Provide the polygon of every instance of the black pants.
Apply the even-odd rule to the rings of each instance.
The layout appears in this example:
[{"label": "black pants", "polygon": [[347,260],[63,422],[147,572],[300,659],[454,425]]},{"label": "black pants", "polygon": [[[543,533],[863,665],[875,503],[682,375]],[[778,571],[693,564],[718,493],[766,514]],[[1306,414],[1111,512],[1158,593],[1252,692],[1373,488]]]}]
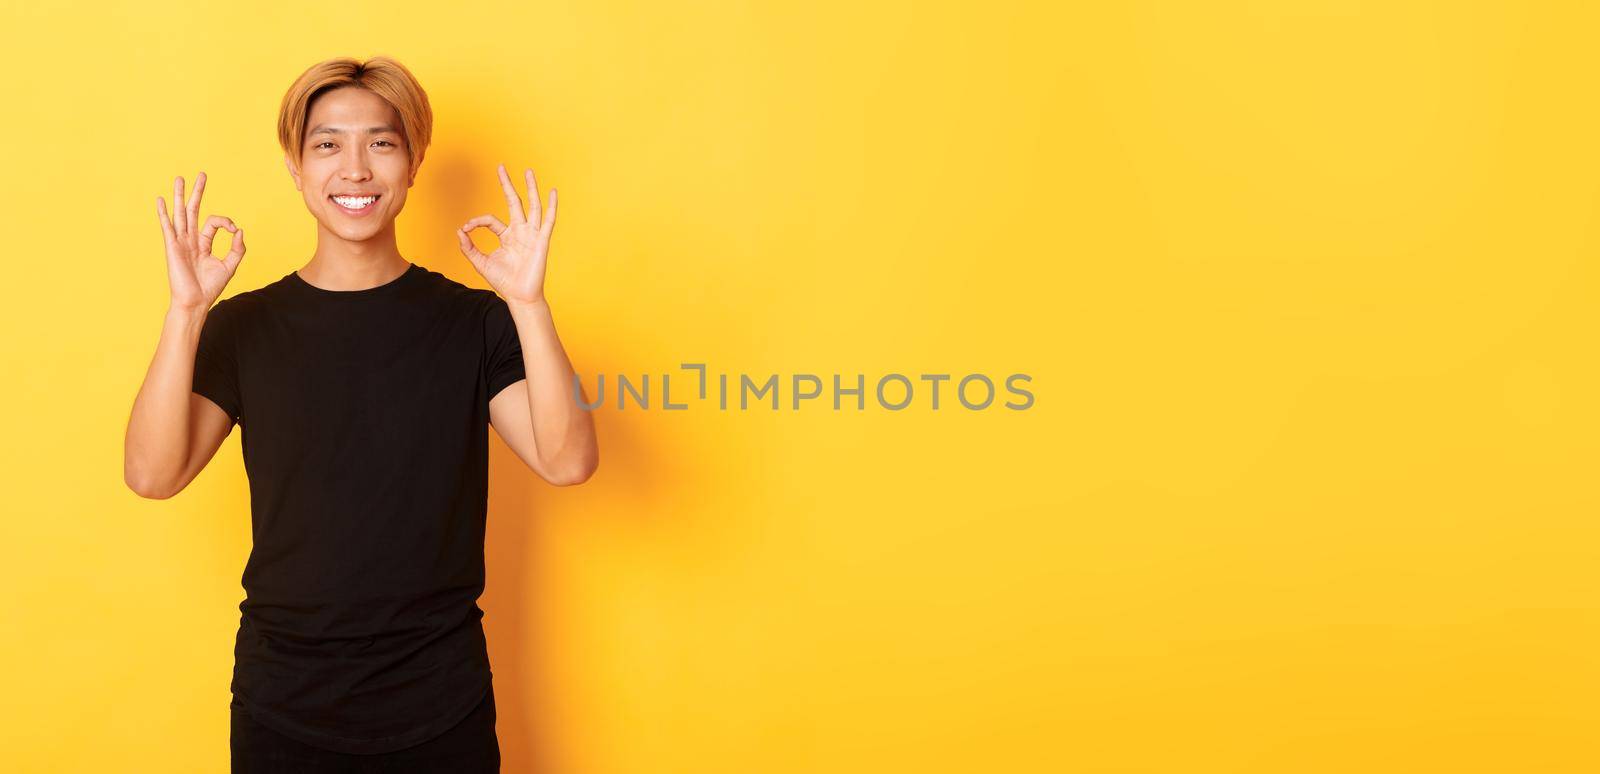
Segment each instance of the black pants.
[{"label": "black pants", "polygon": [[366,774],[378,772],[409,772],[417,774],[497,774],[500,770],[500,752],[495,729],[496,714],[492,686],[481,703],[461,722],[437,737],[412,747],[387,753],[365,755],[336,752],[309,745],[282,735],[256,722],[240,709],[233,709],[230,743],[233,774],[300,774],[307,771],[322,774]]}]

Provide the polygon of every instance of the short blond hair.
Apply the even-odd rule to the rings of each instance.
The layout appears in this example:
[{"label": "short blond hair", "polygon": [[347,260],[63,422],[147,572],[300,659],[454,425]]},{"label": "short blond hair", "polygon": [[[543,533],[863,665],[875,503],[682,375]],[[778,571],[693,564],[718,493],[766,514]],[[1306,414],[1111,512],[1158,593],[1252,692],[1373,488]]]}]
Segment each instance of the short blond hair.
[{"label": "short blond hair", "polygon": [[278,140],[285,152],[298,162],[302,157],[307,122],[312,104],[318,96],[333,89],[349,86],[370,90],[395,108],[400,118],[410,161],[410,173],[413,177],[419,168],[431,139],[433,117],[427,94],[409,70],[392,57],[376,56],[363,61],[347,57],[334,58],[317,63],[301,74],[282,99],[278,124]]}]

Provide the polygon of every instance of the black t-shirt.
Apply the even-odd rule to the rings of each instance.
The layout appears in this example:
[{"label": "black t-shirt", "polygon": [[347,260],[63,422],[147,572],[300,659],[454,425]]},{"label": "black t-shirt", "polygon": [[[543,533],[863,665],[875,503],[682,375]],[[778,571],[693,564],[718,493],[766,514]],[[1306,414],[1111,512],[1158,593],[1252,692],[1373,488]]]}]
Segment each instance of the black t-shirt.
[{"label": "black t-shirt", "polygon": [[203,323],[192,388],[237,419],[250,491],[253,545],[241,579],[246,594],[235,647],[232,706],[282,734],[325,749],[365,755],[392,751],[434,738],[467,715],[486,694],[492,677],[477,599],[484,589],[484,540],[487,504],[488,399],[525,376],[518,336],[506,302],[491,290],[471,288],[413,263],[403,275],[379,287],[352,291],[320,290],[292,272],[280,280],[217,302]]}]

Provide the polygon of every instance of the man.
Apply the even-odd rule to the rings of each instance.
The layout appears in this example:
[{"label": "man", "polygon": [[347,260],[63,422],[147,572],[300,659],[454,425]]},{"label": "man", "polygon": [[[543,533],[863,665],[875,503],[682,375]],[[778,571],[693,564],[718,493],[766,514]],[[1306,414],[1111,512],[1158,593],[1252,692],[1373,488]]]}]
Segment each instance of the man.
[{"label": "man", "polygon": [[[543,293],[546,254],[556,215],[556,190],[542,214],[535,176],[527,169],[527,211],[502,164],[498,171],[510,218],[478,215],[456,231],[461,250],[493,290],[470,288],[400,256],[394,226],[430,141],[432,116],[426,95],[409,71],[391,58],[341,59],[316,64],[295,81],[282,102],[278,131],[288,171],[317,224],[316,252],[304,266],[273,283],[216,301],[245,254],[243,231],[225,216],[198,217],[205,176],[199,174],[185,204],[184,179],[175,179],[173,212],[157,197],[172,297],[157,351],[130,417],[125,446],[125,481],[142,497],[170,498],[193,480],[237,422],[250,486],[253,545],[242,579],[246,594],[234,652],[232,770],[315,770],[499,771],[490,665],[476,600],[484,587],[483,544],[487,498],[487,426],[491,424],[517,456],[549,483],[565,486],[587,481],[599,462],[592,419],[569,392],[575,380]],[[485,256],[467,235],[486,226],[500,238],[500,248]],[[210,253],[218,229],[233,233],[231,251],[221,261]]]}]

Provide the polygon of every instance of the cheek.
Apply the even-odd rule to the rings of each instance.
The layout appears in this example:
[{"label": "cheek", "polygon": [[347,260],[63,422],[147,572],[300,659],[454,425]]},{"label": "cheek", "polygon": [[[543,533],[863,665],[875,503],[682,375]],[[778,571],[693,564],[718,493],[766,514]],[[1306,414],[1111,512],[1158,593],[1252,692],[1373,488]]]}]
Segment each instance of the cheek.
[{"label": "cheek", "polygon": [[330,165],[326,159],[307,154],[302,163],[301,172],[301,180],[303,185],[307,190],[321,188],[326,181],[336,172],[336,168]]}]

